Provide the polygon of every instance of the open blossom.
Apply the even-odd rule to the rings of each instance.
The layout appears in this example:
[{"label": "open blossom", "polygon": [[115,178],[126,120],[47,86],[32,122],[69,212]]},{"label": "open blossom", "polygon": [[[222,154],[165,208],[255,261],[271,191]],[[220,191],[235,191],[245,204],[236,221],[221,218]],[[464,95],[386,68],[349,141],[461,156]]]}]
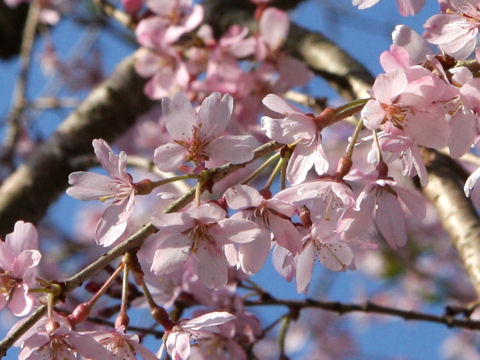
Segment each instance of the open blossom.
[{"label": "open blossom", "polygon": [[167,330],[164,337],[164,344],[157,355],[162,356],[164,346],[165,346],[169,355],[175,360],[185,360],[189,358],[190,354],[190,344],[191,338],[197,338],[203,334],[207,334],[217,330],[216,326],[230,321],[236,318],[235,316],[227,312],[212,312],[200,316],[190,320],[182,320],[170,330]]},{"label": "open blossom", "polygon": [[36,270],[41,258],[41,254],[38,250],[37,237],[37,232],[33,224],[21,221],[17,221],[14,227],[14,231],[6,236],[5,241],[0,241],[0,309],[7,306],[14,315],[19,316],[23,316],[29,313],[33,305],[34,299],[28,292],[30,287],[35,281]]},{"label": "open blossom", "polygon": [[319,175],[325,174],[328,169],[328,160],[322,147],[320,130],[317,125],[314,116],[304,113],[299,109],[289,104],[277,95],[273,94],[269,94],[263,100],[264,105],[273,111],[284,116],[283,118],[272,118],[268,116],[262,117],[263,130],[269,138],[283,144],[296,144],[287,166],[287,178],[293,185],[298,184],[305,180],[309,170],[314,167]]},{"label": "open blossom", "polygon": [[127,227],[127,221],[133,210],[135,193],[135,188],[132,182],[132,177],[126,170],[127,165],[126,160],[126,153],[122,151],[119,155],[115,155],[109,145],[103,139],[96,139],[92,142],[95,153],[100,163],[103,167],[110,175],[110,177],[92,172],[75,172],[69,175],[69,184],[72,186],[67,189],[67,194],[77,199],[86,201],[91,200],[97,200],[104,201],[112,199],[109,205],[103,214],[97,225],[96,234],[97,243],[104,246],[109,246],[121,236]]},{"label": "open blossom", "polygon": [[397,182],[388,177],[382,178],[378,176],[377,172],[365,175],[358,172],[353,172],[346,177],[346,179],[356,180],[362,178],[369,181],[357,199],[356,209],[349,209],[339,224],[338,230],[344,237],[352,239],[359,237],[369,228],[372,222],[374,222],[379,231],[392,249],[396,250],[405,245],[407,241],[406,222],[405,212],[400,204],[404,204],[415,218],[420,220],[425,217],[426,211],[424,203],[422,198],[413,192],[397,185]]},{"label": "open blossom", "polygon": [[446,3],[447,7],[444,14],[437,14],[428,19],[424,25],[425,31],[423,35],[425,39],[431,43],[439,46],[442,51],[458,59],[466,59],[475,49],[477,42],[477,37],[480,18],[480,2],[477,0],[450,0]]},{"label": "open blossom", "polygon": [[[141,356],[142,359],[147,360],[158,360],[157,356],[151,352],[144,346],[139,341],[138,335],[131,335],[127,334],[123,331],[115,330],[107,330],[103,331],[99,331],[89,332],[85,333],[92,336],[94,340],[104,347],[110,354],[110,359],[115,360],[134,359],[138,359],[137,354]],[[91,359],[99,359],[97,357]]]},{"label": "open blossom", "polygon": [[448,144],[451,129],[445,119],[445,112],[441,104],[453,95],[451,87],[442,80],[438,79],[430,71],[417,66],[407,69],[398,69],[378,76],[372,88],[372,99],[367,102],[361,113],[365,126],[372,131],[383,125],[385,132],[400,130],[416,144],[438,149],[442,148]]},{"label": "open blossom", "polygon": [[108,360],[112,359],[111,353],[102,347],[90,334],[72,331],[66,319],[54,313],[54,318],[50,320],[43,318],[39,323],[32,327],[17,341],[16,346],[22,347],[18,357],[19,360],[36,360],[51,359],[76,360],[81,357],[85,359],[103,359]]},{"label": "open blossom", "polygon": [[295,274],[298,292],[306,292],[311,279],[316,257],[319,262],[331,271],[345,271],[348,269],[355,269],[353,252],[346,242],[339,240],[332,223],[324,221],[313,223],[308,229],[304,229],[303,248],[299,254],[295,258],[296,269]]},{"label": "open blossom", "polygon": [[265,229],[263,235],[256,240],[249,243],[239,245],[238,253],[241,266],[243,271],[249,274],[255,273],[260,270],[269,254],[271,246],[270,229],[274,236],[274,239],[279,245],[288,249],[295,254],[301,249],[301,238],[299,233],[290,220],[291,217],[296,214],[298,208],[294,205],[285,201],[274,199],[266,199],[255,189],[246,185],[235,185],[226,191],[224,195],[228,205],[233,210],[239,211],[234,214],[233,218],[244,218],[254,221],[261,227]]},{"label": "open blossom", "polygon": [[221,97],[220,93],[214,93],[204,99],[197,113],[184,94],[178,92],[171,100],[167,98],[162,100],[162,108],[167,130],[173,139],[173,142],[162,145],[155,150],[154,160],[161,171],[176,171],[182,163],[192,161],[197,167],[202,168],[207,161],[229,162],[235,164],[246,162],[253,158],[253,151],[257,143],[255,139],[249,135],[241,136],[223,135],[229,121],[233,108],[233,98],[228,94]]},{"label": "open blossom", "polygon": [[226,219],[226,211],[218,205],[210,204],[204,204],[198,207],[192,207],[183,212],[163,214],[152,217],[152,223],[166,236],[155,253],[151,270],[156,274],[170,273],[177,270],[191,257],[194,264],[194,271],[206,287],[220,289],[226,285],[228,280],[228,264],[224,249],[224,245],[235,243],[241,244],[251,242],[261,235],[262,231],[254,222],[242,219]]}]

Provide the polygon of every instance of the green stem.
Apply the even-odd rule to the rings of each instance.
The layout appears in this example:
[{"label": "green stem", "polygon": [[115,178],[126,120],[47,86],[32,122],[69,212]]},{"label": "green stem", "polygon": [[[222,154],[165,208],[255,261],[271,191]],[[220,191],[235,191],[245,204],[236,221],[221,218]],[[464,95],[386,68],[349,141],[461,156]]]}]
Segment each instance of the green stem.
[{"label": "green stem", "polygon": [[160,186],[163,185],[178,181],[189,179],[197,179],[199,175],[195,174],[186,174],[184,175],[178,176],[166,179],[151,182],[152,189]]},{"label": "green stem", "polygon": [[269,166],[276,160],[280,157],[280,153],[278,152],[277,152],[268,159],[260,166],[250,175],[241,182],[241,184],[246,185],[248,184],[256,177],[265,169]]}]

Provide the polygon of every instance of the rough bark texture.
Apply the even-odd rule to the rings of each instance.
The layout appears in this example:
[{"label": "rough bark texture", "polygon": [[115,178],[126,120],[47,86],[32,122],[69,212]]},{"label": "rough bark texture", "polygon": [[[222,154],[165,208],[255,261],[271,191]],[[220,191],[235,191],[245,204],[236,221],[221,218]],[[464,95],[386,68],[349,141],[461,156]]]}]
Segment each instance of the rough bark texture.
[{"label": "rough bark texture", "polygon": [[480,298],[480,219],[475,209],[470,201],[466,198],[463,190],[463,186],[467,177],[463,170],[457,166],[453,160],[443,155],[429,151],[428,167],[429,181],[428,185],[423,189],[426,196],[434,205],[444,227],[450,235],[451,240],[457,251],[470,278],[478,297]]},{"label": "rough bark texture", "polygon": [[66,189],[68,176],[71,172],[83,169],[71,165],[71,160],[78,156],[92,153],[92,139],[101,138],[111,141],[130,127],[139,115],[147,111],[154,104],[143,95],[143,88],[146,82],[136,74],[133,66],[135,54],[123,61],[116,69],[109,79],[95,89],[73,113],[64,121],[56,132],[23,164],[0,186],[0,237],[12,231],[14,223],[20,219],[34,223],[41,219],[49,206]]}]

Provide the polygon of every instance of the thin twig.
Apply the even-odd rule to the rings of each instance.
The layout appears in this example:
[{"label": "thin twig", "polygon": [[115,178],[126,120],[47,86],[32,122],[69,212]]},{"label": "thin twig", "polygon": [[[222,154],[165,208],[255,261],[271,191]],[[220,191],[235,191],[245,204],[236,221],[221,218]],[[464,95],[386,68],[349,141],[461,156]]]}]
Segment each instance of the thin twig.
[{"label": "thin twig", "polygon": [[480,330],[480,321],[465,319],[457,319],[447,315],[441,316],[409,310],[405,310],[396,308],[379,305],[371,302],[366,302],[362,304],[334,302],[328,301],[319,301],[310,299],[302,300],[293,300],[279,299],[272,297],[269,297],[258,300],[245,302],[245,306],[286,306],[290,308],[295,308],[299,310],[310,308],[316,308],[338,313],[340,315],[347,313],[356,312],[378,314],[392,316],[409,320],[429,322],[443,324],[449,327],[454,327],[475,330]]}]

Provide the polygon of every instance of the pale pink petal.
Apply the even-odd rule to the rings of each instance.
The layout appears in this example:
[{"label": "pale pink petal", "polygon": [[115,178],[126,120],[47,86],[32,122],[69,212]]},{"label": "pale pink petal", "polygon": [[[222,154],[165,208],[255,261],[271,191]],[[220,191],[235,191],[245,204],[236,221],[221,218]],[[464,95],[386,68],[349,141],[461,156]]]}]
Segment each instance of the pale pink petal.
[{"label": "pale pink petal", "polygon": [[261,120],[262,122],[262,130],[269,138],[282,144],[289,144],[295,142],[295,134],[291,132],[287,132],[284,127],[283,120],[281,119],[274,119],[267,116],[263,116]]},{"label": "pale pink petal", "polygon": [[223,244],[231,242],[240,243],[247,243],[252,241],[256,239],[260,236],[262,236],[263,230],[255,223],[251,221],[242,219],[225,219],[218,222],[212,231],[211,235],[215,240],[218,244]]},{"label": "pale pink petal", "polygon": [[119,155],[115,155],[110,147],[107,142],[102,139],[94,139],[92,142],[95,154],[103,168],[114,178],[116,179],[129,181],[130,179],[127,174],[126,169],[126,154],[122,151]]},{"label": "pale pink petal", "polygon": [[354,257],[353,253],[349,246],[345,243],[341,242],[337,242],[333,243],[326,243],[321,246],[317,250],[317,254],[320,262],[328,269],[332,271],[346,271],[348,267],[352,264]]},{"label": "pale pink petal", "polygon": [[400,200],[405,204],[412,215],[415,219],[419,220],[423,219],[426,215],[426,207],[425,198],[419,195],[415,191],[400,187],[395,185],[394,190],[397,194]]},{"label": "pale pink petal", "polygon": [[315,152],[316,142],[312,141],[312,142],[306,144],[302,142],[296,145],[291,157],[290,158],[287,167],[287,180],[293,185],[299,184],[305,180],[308,172],[313,166],[315,162]]},{"label": "pale pink petal", "polygon": [[134,196],[133,191],[130,197],[123,199],[121,202],[109,205],[103,214],[97,225],[96,234],[96,240],[99,245],[105,246],[109,246],[112,244],[122,235],[126,228],[128,218],[133,210]]},{"label": "pale pink petal", "polygon": [[99,344],[94,338],[89,335],[71,332],[68,338],[68,342],[70,342],[79,354],[87,358],[96,359],[112,359],[112,353]]},{"label": "pale pink petal", "polygon": [[198,117],[198,126],[203,138],[207,139],[211,137],[216,137],[222,135],[230,119],[233,108],[233,99],[228,93],[221,98],[221,93],[215,92],[203,100],[202,104],[199,110]]},{"label": "pale pink petal", "polygon": [[272,255],[272,262],[275,269],[286,281],[290,282],[293,278],[295,274],[295,264],[293,258],[293,256],[287,249],[277,245],[274,245]]},{"label": "pale pink petal", "polygon": [[314,168],[318,175],[322,175],[326,174],[329,168],[329,162],[322,145],[320,136],[319,135],[319,140],[317,143],[314,154],[315,156]]},{"label": "pale pink petal", "polygon": [[206,203],[199,206],[188,209],[188,212],[191,217],[198,220],[201,223],[214,223],[219,221],[225,218],[227,214],[225,210],[221,206],[211,203]]},{"label": "pale pink petal", "polygon": [[244,209],[250,207],[259,207],[262,203],[264,199],[255,188],[247,185],[242,185],[238,184],[233,186],[226,191],[224,195],[226,201],[229,208],[233,210],[239,210]]},{"label": "pale pink petal", "polygon": [[169,274],[179,269],[188,259],[190,255],[192,246],[192,241],[188,236],[180,234],[176,234],[169,237],[162,241],[155,253],[151,269],[151,271],[157,274]]},{"label": "pale pink petal", "polygon": [[156,49],[157,48],[161,48],[164,42],[166,28],[167,28],[169,23],[168,20],[158,16],[152,16],[147,18],[140,21],[135,30],[136,40],[142,45],[148,48]]},{"label": "pale pink petal", "polygon": [[425,4],[425,0],[396,0],[399,11],[402,16],[411,16],[415,15],[422,9]]},{"label": "pale pink petal", "polygon": [[194,223],[190,216],[184,212],[175,212],[171,213],[162,213],[152,216],[151,220],[153,224],[157,227],[163,232],[169,232],[180,233],[184,231],[193,227]]},{"label": "pale pink petal", "polygon": [[297,254],[301,250],[302,246],[302,242],[300,234],[296,228],[289,219],[285,219],[278,216],[273,215],[269,215],[269,225],[271,230],[274,235],[274,240],[281,246],[289,250],[294,254]]},{"label": "pale pink petal", "polygon": [[27,315],[31,311],[33,304],[33,300],[32,296],[28,292],[28,287],[26,284],[22,284],[22,286],[13,290],[13,293],[8,303],[8,307],[13,314],[20,317]]},{"label": "pale pink petal", "polygon": [[247,274],[251,275],[256,273],[260,271],[269,255],[270,250],[271,246],[270,233],[265,230],[263,236],[249,243],[239,245],[238,255],[242,270]]},{"label": "pale pink petal", "polygon": [[460,96],[463,103],[466,107],[471,109],[476,110],[480,109],[480,78],[474,78],[463,86],[460,90]]},{"label": "pale pink petal", "polygon": [[259,30],[262,38],[268,45],[271,51],[278,50],[285,40],[288,34],[289,28],[289,18],[287,13],[276,8],[272,7],[268,7],[262,14],[259,24]]},{"label": "pale pink petal", "polygon": [[306,293],[311,279],[314,265],[315,261],[315,248],[312,241],[310,239],[304,246],[304,248],[299,254],[296,258],[296,278],[297,290],[300,294],[302,292]]},{"label": "pale pink petal", "polygon": [[98,200],[103,196],[114,195],[118,193],[118,187],[117,189],[118,182],[107,176],[91,172],[85,172],[84,171],[71,173],[69,176],[68,181],[71,186],[65,191],[68,195],[76,199],[85,201],[94,200]]},{"label": "pale pink petal", "polygon": [[228,162],[235,164],[243,163],[251,160],[254,155],[253,150],[257,147],[258,143],[254,137],[250,135],[244,135],[234,136],[231,135],[227,136],[220,136],[215,139],[206,146],[206,150],[210,155],[210,160],[215,160]]},{"label": "pale pink petal", "polygon": [[412,137],[415,142],[420,145],[437,149],[441,149],[447,145],[450,135],[450,127],[446,121],[442,118],[440,113],[431,108],[429,112],[422,112],[406,123],[405,132]]},{"label": "pale pink petal", "polygon": [[167,130],[174,140],[185,141],[192,136],[192,129],[196,116],[194,108],[186,96],[182,93],[176,93],[172,99],[166,98],[162,100],[162,117],[165,122]]},{"label": "pale pink petal", "polygon": [[470,111],[459,111],[451,118],[450,122],[451,132],[449,142],[450,153],[452,157],[458,158],[468,152],[473,144],[477,134],[476,123],[476,117],[474,113]]},{"label": "pale pink petal", "polygon": [[201,241],[197,248],[196,252],[193,253],[195,259],[194,264],[194,272],[196,273],[200,280],[206,287],[214,289],[221,289],[227,284],[228,278],[228,266],[226,258],[222,250],[213,247],[206,241]]},{"label": "pale pink petal", "polygon": [[158,168],[163,171],[173,171],[177,170],[179,166],[183,161],[187,153],[186,148],[178,144],[174,143],[168,143],[158,147],[154,153],[154,161]]},{"label": "pale pink petal", "polygon": [[361,112],[361,117],[364,123],[365,127],[371,130],[375,130],[379,128],[385,118],[385,111],[382,106],[378,101],[374,100],[369,100],[363,108]]},{"label": "pale pink petal", "polygon": [[382,191],[379,196],[378,201],[378,206],[375,218],[375,222],[379,230],[391,248],[395,250],[405,245],[407,241],[406,228],[404,214],[396,196],[386,191]]},{"label": "pale pink petal", "polygon": [[432,54],[433,52],[431,48],[421,36],[411,28],[405,25],[397,25],[394,30],[392,34],[392,39],[394,44],[402,47],[407,50],[410,58],[413,63],[417,64],[421,64],[426,58],[426,56]]},{"label": "pale pink petal", "polygon": [[169,334],[166,343],[167,349],[173,360],[188,360],[190,353],[190,338],[188,334],[181,332],[174,332]]},{"label": "pale pink petal", "polygon": [[378,0],[352,0],[352,5],[358,7],[358,9],[362,10],[373,6],[380,1]]},{"label": "pale pink petal", "polygon": [[41,253],[37,250],[25,250],[18,254],[14,261],[10,265],[14,276],[18,278],[23,278],[23,275],[27,269],[35,267],[40,263],[41,257]]},{"label": "pale pink petal", "polygon": [[295,107],[279,96],[275,94],[269,94],[263,98],[262,103],[271,110],[285,116],[289,114],[296,113],[303,113],[301,110]]},{"label": "pale pink petal", "polygon": [[477,168],[467,179],[464,186],[464,191],[466,196],[468,197],[470,196],[470,192],[476,185],[480,177],[480,168]]},{"label": "pale pink petal", "polygon": [[278,69],[280,76],[280,80],[287,83],[288,87],[293,86],[305,86],[313,77],[313,73],[310,71],[305,63],[295,58],[288,56],[281,56],[277,61],[278,65]]},{"label": "pale pink petal", "polygon": [[375,97],[380,103],[385,104],[391,104],[394,99],[405,91],[406,87],[407,89],[408,81],[405,73],[402,69],[398,69],[385,74],[380,74],[376,79],[372,88]]},{"label": "pale pink petal", "polygon": [[236,319],[235,316],[227,312],[220,312],[211,312],[197,317],[193,319],[187,321],[181,324],[182,329],[195,330],[200,330],[207,327],[216,326],[230,321]]},{"label": "pale pink petal", "polygon": [[32,249],[38,249],[38,236],[36,228],[33,224],[21,221],[17,221],[14,226],[13,232],[6,235],[5,240],[5,244],[6,242],[16,255],[20,254],[22,251]]},{"label": "pale pink petal", "polygon": [[286,216],[290,218],[291,217],[297,212],[298,208],[298,207],[291,203],[274,198],[266,200],[266,207],[278,213]]},{"label": "pale pink petal", "polygon": [[417,145],[412,145],[410,149],[411,149],[411,159],[416,171],[418,176],[420,180],[420,183],[422,187],[426,186],[428,183],[428,174],[425,165],[423,161],[423,158]]}]

